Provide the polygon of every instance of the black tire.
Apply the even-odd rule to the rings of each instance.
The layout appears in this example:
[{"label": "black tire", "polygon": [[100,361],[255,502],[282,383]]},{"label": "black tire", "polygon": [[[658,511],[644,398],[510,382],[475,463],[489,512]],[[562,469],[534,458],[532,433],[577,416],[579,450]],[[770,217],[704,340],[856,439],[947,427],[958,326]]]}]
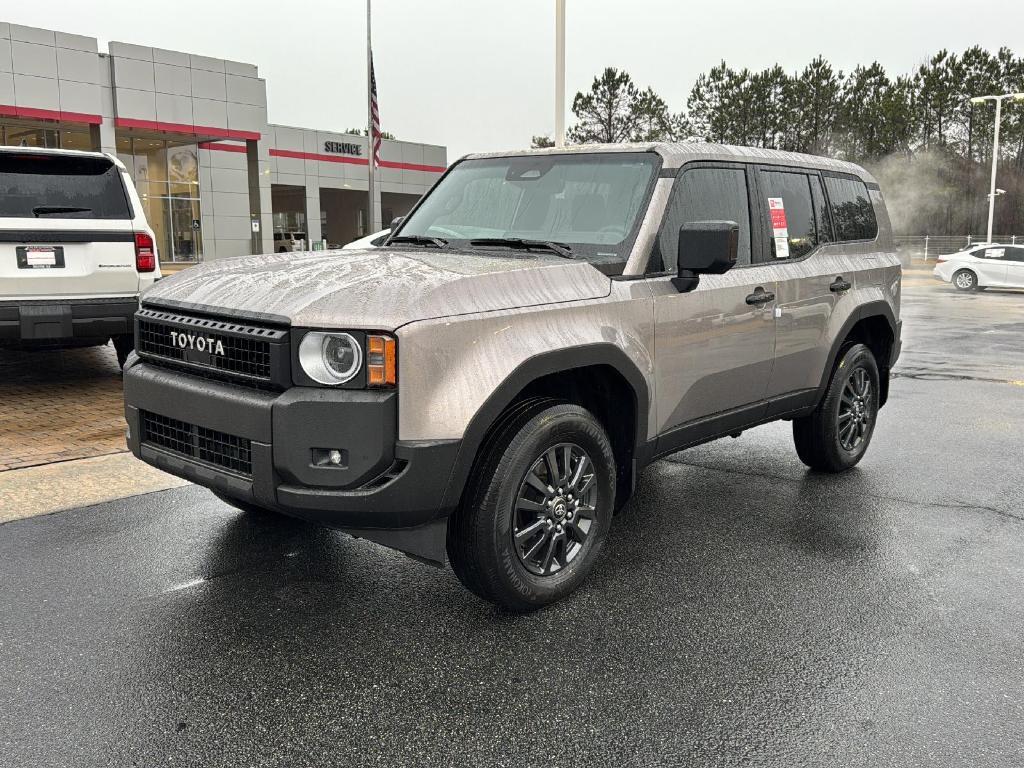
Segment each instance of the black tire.
[{"label": "black tire", "polygon": [[[879,411],[880,378],[875,357],[867,346],[857,343],[844,348],[839,355],[825,396],[812,414],[793,420],[793,436],[798,455],[807,466],[818,471],[837,473],[850,469],[861,460],[871,440]],[[867,394],[859,393],[858,382],[866,381],[868,385]]]},{"label": "black tire", "polygon": [[[482,450],[459,508],[448,523],[447,552],[456,576],[470,591],[502,608],[514,612],[528,612],[561,599],[576,589],[588,574],[599,555],[613,515],[616,471],[612,448],[603,426],[589,411],[576,405],[542,400],[526,406],[500,426]],[[561,487],[545,482],[552,477],[545,456],[555,449],[555,464]],[[552,492],[547,498],[539,493],[535,481]],[[514,525],[521,531],[518,547],[513,536]],[[541,551],[530,558],[530,552],[539,542]],[[573,486],[583,492],[573,496]],[[534,532],[522,537],[531,528]]]},{"label": "black tire", "polygon": [[111,340],[116,353],[119,366],[123,370],[128,356],[134,349],[134,337],[131,335],[115,336]]},{"label": "black tire", "polygon": [[261,518],[285,518],[285,516],[279,513],[253,503],[232,497],[211,489],[211,493],[220,500],[226,504],[248,515]]},{"label": "black tire", "polygon": [[952,277],[951,281],[954,287],[961,291],[973,291],[978,289],[978,280],[976,275],[971,269],[959,269]]}]

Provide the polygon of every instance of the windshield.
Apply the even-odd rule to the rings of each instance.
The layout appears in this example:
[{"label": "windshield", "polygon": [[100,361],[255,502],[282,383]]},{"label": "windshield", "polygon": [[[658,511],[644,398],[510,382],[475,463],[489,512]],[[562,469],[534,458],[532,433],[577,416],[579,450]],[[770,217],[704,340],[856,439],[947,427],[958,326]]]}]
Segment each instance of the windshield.
[{"label": "windshield", "polygon": [[101,157],[11,152],[0,154],[0,218],[49,218],[128,219],[132,217],[119,170],[109,159]]},{"label": "windshield", "polygon": [[616,153],[612,154],[543,155],[465,160],[453,168],[402,225],[396,236],[441,238],[454,247],[478,247],[480,240],[498,238],[559,243],[569,246],[572,257],[600,263],[625,262],[657,169],[658,156],[650,153]]}]

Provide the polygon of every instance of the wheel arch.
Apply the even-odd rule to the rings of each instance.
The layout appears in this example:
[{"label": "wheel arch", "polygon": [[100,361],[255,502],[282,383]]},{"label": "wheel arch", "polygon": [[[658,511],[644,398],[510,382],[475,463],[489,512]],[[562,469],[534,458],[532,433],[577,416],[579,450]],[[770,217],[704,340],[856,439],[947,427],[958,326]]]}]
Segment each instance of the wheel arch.
[{"label": "wheel arch", "polygon": [[818,390],[817,402],[821,402],[827,391],[837,359],[844,348],[851,343],[863,343],[871,349],[878,365],[880,377],[880,389],[879,408],[887,402],[889,387],[889,373],[899,350],[900,326],[889,303],[882,301],[875,301],[864,304],[846,320],[831,348]]},{"label": "wheel arch", "polygon": [[632,491],[639,448],[646,440],[650,396],[646,379],[634,362],[616,345],[599,343],[538,354],[524,361],[496,388],[472,418],[463,436],[442,505],[444,509],[453,509],[458,506],[474,465],[487,439],[513,405],[525,399],[536,397],[550,397],[575,402],[591,410],[609,432],[618,465],[619,500],[625,500]]}]

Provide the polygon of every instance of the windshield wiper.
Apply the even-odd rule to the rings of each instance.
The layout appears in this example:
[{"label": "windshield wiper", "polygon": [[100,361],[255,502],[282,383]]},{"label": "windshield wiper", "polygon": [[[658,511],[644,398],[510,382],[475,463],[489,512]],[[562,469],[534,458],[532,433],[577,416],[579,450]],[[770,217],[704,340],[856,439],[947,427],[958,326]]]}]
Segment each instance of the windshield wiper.
[{"label": "windshield wiper", "polygon": [[513,248],[526,250],[533,249],[543,249],[554,253],[563,258],[573,259],[571,248],[567,244],[552,241],[517,238],[480,238],[469,241],[471,246],[505,246]]},{"label": "windshield wiper", "polygon": [[389,239],[388,244],[397,243],[408,243],[443,248],[448,245],[448,241],[442,238],[423,235],[399,235]]},{"label": "windshield wiper", "polygon": [[31,208],[35,218],[47,214],[68,213],[91,212],[93,209],[86,207],[68,206],[52,205],[42,205]]}]

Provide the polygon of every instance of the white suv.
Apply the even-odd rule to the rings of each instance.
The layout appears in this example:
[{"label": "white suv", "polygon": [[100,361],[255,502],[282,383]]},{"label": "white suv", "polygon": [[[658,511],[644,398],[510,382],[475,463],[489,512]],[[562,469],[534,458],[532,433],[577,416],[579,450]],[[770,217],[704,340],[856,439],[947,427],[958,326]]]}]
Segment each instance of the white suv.
[{"label": "white suv", "polygon": [[140,293],[160,278],[157,248],[136,190],[122,163],[110,154],[31,148],[0,147],[0,346],[27,348],[100,345],[112,340],[122,367],[133,346],[133,318]]}]

